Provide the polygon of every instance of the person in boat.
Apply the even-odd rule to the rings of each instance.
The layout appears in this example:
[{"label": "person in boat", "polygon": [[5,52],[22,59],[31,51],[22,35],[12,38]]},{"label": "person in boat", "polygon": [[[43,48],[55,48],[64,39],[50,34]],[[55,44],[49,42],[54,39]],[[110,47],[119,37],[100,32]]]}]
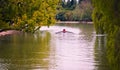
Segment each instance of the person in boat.
[{"label": "person in boat", "polygon": [[74,32],[66,31],[66,29],[61,30],[63,31],[56,32],[56,34],[61,33],[72,33]]},{"label": "person in boat", "polygon": [[62,32],[65,33],[66,33],[66,30],[64,28]]}]

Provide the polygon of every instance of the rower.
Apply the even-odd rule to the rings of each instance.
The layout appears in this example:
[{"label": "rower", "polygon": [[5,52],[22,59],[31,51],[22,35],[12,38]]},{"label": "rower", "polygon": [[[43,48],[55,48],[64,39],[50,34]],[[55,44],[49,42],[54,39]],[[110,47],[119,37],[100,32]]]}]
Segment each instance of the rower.
[{"label": "rower", "polygon": [[66,33],[66,30],[64,28],[62,32],[65,33]]}]

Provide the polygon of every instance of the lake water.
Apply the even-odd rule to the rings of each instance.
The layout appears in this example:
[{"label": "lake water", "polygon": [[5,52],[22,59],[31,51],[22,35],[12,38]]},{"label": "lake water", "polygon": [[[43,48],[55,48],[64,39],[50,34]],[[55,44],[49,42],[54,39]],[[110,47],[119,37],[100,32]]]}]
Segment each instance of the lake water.
[{"label": "lake water", "polygon": [[[56,24],[56,25],[49,27],[51,28],[43,27],[40,30],[34,34],[28,34],[26,33],[17,35],[13,35],[2,37],[0,37],[0,70],[109,70],[108,67],[109,69],[106,59],[105,54],[104,54],[106,50],[105,45],[106,47],[106,36],[104,35],[96,35],[95,32],[94,28],[92,24]],[[66,31],[70,31],[65,33],[62,32],[59,32],[66,28]]]}]

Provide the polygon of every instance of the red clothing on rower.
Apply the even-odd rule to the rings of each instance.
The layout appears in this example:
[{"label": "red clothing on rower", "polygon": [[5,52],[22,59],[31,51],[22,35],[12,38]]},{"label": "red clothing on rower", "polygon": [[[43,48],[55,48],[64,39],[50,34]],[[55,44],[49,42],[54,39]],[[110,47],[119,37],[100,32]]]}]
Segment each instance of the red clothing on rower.
[{"label": "red clothing on rower", "polygon": [[67,30],[63,29],[63,33],[67,32],[65,31]]}]

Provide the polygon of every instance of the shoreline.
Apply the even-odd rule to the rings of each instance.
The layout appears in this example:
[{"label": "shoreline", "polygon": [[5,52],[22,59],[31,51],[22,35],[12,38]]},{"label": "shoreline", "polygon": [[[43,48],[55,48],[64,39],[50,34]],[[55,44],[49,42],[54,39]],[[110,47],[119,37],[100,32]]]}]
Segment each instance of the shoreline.
[{"label": "shoreline", "polygon": [[93,22],[83,21],[59,21],[55,23],[72,23],[75,24],[73,23],[80,24],[93,24]]},{"label": "shoreline", "polygon": [[[23,32],[22,31],[14,30],[2,30],[4,31],[0,31],[0,37],[3,36],[11,35],[15,34],[19,34]],[[70,24],[68,23],[75,24],[93,24],[93,22],[81,21],[59,21],[55,23],[61,24],[65,23],[66,24]]]},{"label": "shoreline", "polygon": [[21,32],[22,31],[14,30],[8,30],[0,32],[0,37],[10,35],[16,34],[20,34]]}]

